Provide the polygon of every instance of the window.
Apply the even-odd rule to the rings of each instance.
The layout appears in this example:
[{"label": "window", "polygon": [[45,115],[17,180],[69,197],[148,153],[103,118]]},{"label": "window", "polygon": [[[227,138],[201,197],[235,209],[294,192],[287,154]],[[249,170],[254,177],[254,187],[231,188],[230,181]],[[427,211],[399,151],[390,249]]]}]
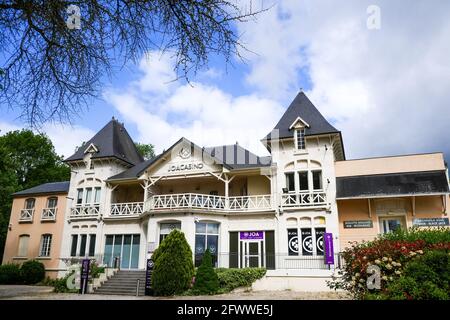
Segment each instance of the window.
[{"label": "window", "polygon": [[204,253],[208,248],[212,256],[212,261],[214,266],[217,267],[218,255],[218,247],[219,227],[218,223],[200,223],[196,223],[195,246],[195,266],[200,266],[201,262]]},{"label": "window", "polygon": [[30,210],[34,209],[35,205],[35,199],[33,198],[28,198],[30,199],[26,199],[25,204],[25,209],[30,209]]},{"label": "window", "polygon": [[180,230],[181,228],[181,223],[177,222],[173,222],[175,223],[161,223],[160,226],[160,234],[159,243],[161,244],[162,242],[172,230],[176,229]]},{"label": "window", "polygon": [[47,199],[47,208],[56,208],[57,206],[58,198],[54,197],[52,197]]},{"label": "window", "polygon": [[18,257],[27,257],[28,253],[28,247],[30,235],[21,235],[19,237],[18,254],[17,252]]},{"label": "window", "polygon": [[300,191],[308,191],[309,189],[308,176],[308,172],[306,171],[305,171],[297,173],[299,174],[299,183]]},{"label": "window", "polygon": [[50,234],[45,234],[43,235],[42,235],[40,247],[39,256],[42,257],[49,257],[50,255],[51,243],[52,239],[52,235]]},{"label": "window", "polygon": [[297,149],[300,150],[304,150],[306,146],[305,145],[305,129],[297,129],[296,132],[296,141]]},{"label": "window", "polygon": [[119,234],[120,235],[107,235],[105,241],[105,245],[103,263],[108,265],[108,267],[119,267],[123,269],[137,269],[139,265],[139,258],[140,236],[139,234],[127,234],[123,235]]},{"label": "window", "polygon": [[289,192],[291,192],[295,191],[295,184],[294,177],[294,173],[287,173],[285,174],[286,178],[286,187]]},{"label": "window", "polygon": [[85,191],[85,204],[89,204],[91,203],[92,195],[92,188],[86,188]]},{"label": "window", "polygon": [[89,237],[89,249],[88,256],[92,257],[93,256],[95,255],[95,248],[96,240],[96,236],[95,234],[91,234]]},{"label": "window", "polygon": [[94,204],[99,204],[100,202],[101,188],[99,187],[95,187],[94,192]]},{"label": "window", "polygon": [[320,170],[316,170],[318,171],[312,171],[313,179],[313,189],[316,190],[321,190],[322,188],[322,171]]},{"label": "window", "polygon": [[[316,255],[324,255],[324,243],[323,236],[327,229],[322,225],[326,223],[325,222],[325,217],[314,217],[314,225],[311,225],[311,218],[304,217],[300,219],[300,224],[299,228],[293,227],[287,229],[288,241],[288,256],[296,256],[301,255],[305,256]],[[323,226],[317,226],[318,223]]]},{"label": "window", "polygon": [[77,189],[77,200],[76,204],[78,205],[82,205],[83,193],[83,189]]},{"label": "window", "polygon": [[86,234],[82,234],[80,237],[80,245],[79,256],[83,257],[84,255],[85,257],[86,251],[87,236]]},{"label": "window", "polygon": [[71,257],[73,257],[77,256],[77,251],[78,239],[78,235],[72,235],[71,250]]}]

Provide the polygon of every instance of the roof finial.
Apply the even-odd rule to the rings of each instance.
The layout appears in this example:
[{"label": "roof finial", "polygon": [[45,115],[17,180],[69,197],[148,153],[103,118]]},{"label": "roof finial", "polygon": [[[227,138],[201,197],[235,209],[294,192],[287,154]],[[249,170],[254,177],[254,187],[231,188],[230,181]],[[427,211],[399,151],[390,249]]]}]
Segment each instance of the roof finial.
[{"label": "roof finial", "polygon": [[113,115],[112,118],[113,122],[115,119],[115,117]]},{"label": "roof finial", "polygon": [[300,87],[300,93],[303,93],[304,92],[303,87]]}]

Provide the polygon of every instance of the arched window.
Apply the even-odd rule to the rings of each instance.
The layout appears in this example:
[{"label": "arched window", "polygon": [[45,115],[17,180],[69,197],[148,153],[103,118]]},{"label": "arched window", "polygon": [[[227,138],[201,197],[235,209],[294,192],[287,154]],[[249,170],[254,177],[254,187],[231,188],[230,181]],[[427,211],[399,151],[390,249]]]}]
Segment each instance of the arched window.
[{"label": "arched window", "polygon": [[177,220],[173,220],[175,221],[165,221],[160,223],[160,231],[159,244],[163,243],[162,242],[170,233],[172,231],[175,229],[181,230],[181,222]]},{"label": "arched window", "polygon": [[33,210],[35,206],[35,198],[29,198],[25,200],[25,209],[28,209]]},{"label": "arched window", "polygon": [[28,234],[24,234],[19,236],[18,247],[17,257],[27,257],[28,251],[28,246],[30,237]]},{"label": "arched window", "polygon": [[41,240],[39,254],[40,257],[50,257],[51,247],[52,238],[52,234],[43,234],[41,238]]},{"label": "arched window", "polygon": [[52,209],[57,207],[58,199],[57,197],[51,197],[47,198],[47,208],[52,208]]}]

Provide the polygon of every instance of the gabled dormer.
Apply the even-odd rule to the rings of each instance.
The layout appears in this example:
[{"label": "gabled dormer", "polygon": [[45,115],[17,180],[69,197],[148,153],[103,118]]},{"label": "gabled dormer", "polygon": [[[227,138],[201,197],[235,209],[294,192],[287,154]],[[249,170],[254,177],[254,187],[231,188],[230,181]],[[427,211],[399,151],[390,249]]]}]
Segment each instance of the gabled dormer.
[{"label": "gabled dormer", "polygon": [[305,150],[308,146],[308,140],[326,137],[330,139],[328,144],[334,151],[336,160],[344,160],[345,156],[341,132],[331,125],[307,97],[304,92],[300,92],[291,103],[281,118],[272,131],[262,141],[271,153],[273,142],[281,143],[288,142],[297,150]]}]

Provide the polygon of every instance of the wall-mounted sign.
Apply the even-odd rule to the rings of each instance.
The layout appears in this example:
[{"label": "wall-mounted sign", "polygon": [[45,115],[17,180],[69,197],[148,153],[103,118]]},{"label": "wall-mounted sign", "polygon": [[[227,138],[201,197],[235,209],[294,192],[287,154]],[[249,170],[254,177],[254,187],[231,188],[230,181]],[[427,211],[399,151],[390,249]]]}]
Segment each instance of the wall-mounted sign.
[{"label": "wall-mounted sign", "polygon": [[80,283],[80,293],[83,294],[87,292],[88,288],[89,273],[90,267],[90,260],[88,259],[83,259],[82,262],[81,267],[81,271],[80,278],[81,276]]},{"label": "wall-mounted sign", "polygon": [[294,255],[298,255],[299,249],[298,233],[298,229],[288,229],[288,253],[290,256]]},{"label": "wall-mounted sign", "polygon": [[373,228],[373,224],[372,220],[354,220],[350,221],[344,221],[344,228]]},{"label": "wall-mounted sign", "polygon": [[243,232],[240,232],[240,240],[260,240],[264,239],[264,231],[247,231]]},{"label": "wall-mounted sign", "polygon": [[449,226],[449,218],[418,218],[413,220],[413,225],[416,226],[422,227],[435,226]]},{"label": "wall-mounted sign", "polygon": [[330,264],[334,264],[334,252],[333,241],[333,237],[332,233],[324,233],[324,239],[325,259],[325,264],[330,265]]},{"label": "wall-mounted sign", "polygon": [[179,152],[179,156],[183,159],[187,159],[191,156],[191,152],[190,148],[184,147],[182,148],[181,148]]},{"label": "wall-mounted sign", "polygon": [[186,171],[199,169],[203,169],[204,165],[204,164],[200,162],[198,163],[179,164],[174,164],[169,166],[168,172]]},{"label": "wall-mounted sign", "polygon": [[152,282],[152,276],[154,265],[154,263],[152,259],[147,259],[146,272],[145,292],[145,295],[153,295]]}]

